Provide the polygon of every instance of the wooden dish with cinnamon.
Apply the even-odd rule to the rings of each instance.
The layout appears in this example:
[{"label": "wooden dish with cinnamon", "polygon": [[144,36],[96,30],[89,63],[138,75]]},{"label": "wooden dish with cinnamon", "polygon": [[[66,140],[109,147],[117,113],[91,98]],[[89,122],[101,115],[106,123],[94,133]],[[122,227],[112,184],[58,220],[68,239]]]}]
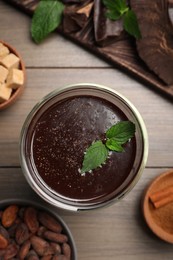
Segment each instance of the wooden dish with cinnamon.
[{"label": "wooden dish with cinnamon", "polygon": [[20,55],[13,47],[6,43],[0,40],[0,110],[2,110],[13,104],[23,91],[26,79],[26,75],[25,66],[23,61]]},{"label": "wooden dish with cinnamon", "polygon": [[143,199],[143,203],[142,205],[144,217],[149,228],[160,238],[167,242],[172,243],[173,243],[173,169],[168,171],[167,171],[162,174],[155,179],[154,180],[149,186],[146,191]]}]

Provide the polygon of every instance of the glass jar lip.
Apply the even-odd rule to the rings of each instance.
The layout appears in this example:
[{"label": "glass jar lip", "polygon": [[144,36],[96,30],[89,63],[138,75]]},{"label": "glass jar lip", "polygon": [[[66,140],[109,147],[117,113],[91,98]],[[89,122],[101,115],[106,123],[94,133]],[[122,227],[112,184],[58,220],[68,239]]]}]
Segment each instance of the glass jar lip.
[{"label": "glass jar lip", "polygon": [[[101,85],[89,83],[81,83],[79,84],[74,84],[63,87],[55,90],[51,92],[40,100],[33,108],[26,118],[21,131],[19,144],[20,148],[20,157],[21,167],[26,179],[30,185],[35,191],[39,195],[46,201],[50,203],[55,206],[65,209],[74,211],[91,209],[101,207],[106,205],[117,201],[125,195],[135,186],[139,179],[146,164],[148,155],[148,137],[146,128],[143,120],[140,114],[136,108],[128,99],[118,92],[111,88]],[[26,136],[27,130],[33,117],[37,112],[42,107],[48,102],[52,99],[58,95],[70,92],[71,91],[80,91],[83,90],[92,90],[101,92],[105,94],[107,93],[115,98],[115,97],[123,103],[124,103],[127,108],[132,112],[138,123],[142,137],[142,145],[143,151],[141,160],[139,168],[137,173],[132,181],[119,195],[114,198],[112,198],[108,201],[103,202],[99,203],[87,204],[81,204],[76,202],[72,203],[68,201],[61,200],[57,200],[57,197],[51,196],[50,191],[44,191],[40,185],[33,179],[29,173],[29,170],[25,158],[23,158],[23,154],[24,150],[23,150],[25,138]],[[75,96],[75,92],[73,95]]]}]

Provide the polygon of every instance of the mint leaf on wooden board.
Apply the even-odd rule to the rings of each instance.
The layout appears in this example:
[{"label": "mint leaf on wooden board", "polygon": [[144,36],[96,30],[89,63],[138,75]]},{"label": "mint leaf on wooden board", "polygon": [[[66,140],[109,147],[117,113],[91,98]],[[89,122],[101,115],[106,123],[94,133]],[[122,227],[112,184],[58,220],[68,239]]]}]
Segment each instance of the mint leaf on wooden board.
[{"label": "mint leaf on wooden board", "polygon": [[119,10],[117,5],[116,4],[116,3],[111,0],[103,0],[103,2],[107,9],[106,15],[109,19],[114,20],[118,20],[121,16],[121,14]]},{"label": "mint leaf on wooden board", "polygon": [[133,36],[137,39],[140,39],[141,38],[141,34],[139,28],[136,15],[132,10],[128,10],[123,17],[123,24],[124,28],[129,34]]},{"label": "mint leaf on wooden board", "polygon": [[103,2],[107,9],[107,16],[111,19],[117,20],[118,19],[129,9],[127,5],[126,6],[126,1],[124,0],[103,0]]},{"label": "mint leaf on wooden board", "polygon": [[84,157],[83,165],[81,171],[82,173],[87,172],[94,169],[98,167],[105,162],[108,156],[108,150],[104,144],[100,140],[95,142],[86,150],[86,153]]},{"label": "mint leaf on wooden board", "polygon": [[137,18],[135,14],[129,7],[126,2],[126,0],[102,0],[103,3],[107,9],[106,16],[111,20],[118,20],[122,17],[123,21],[124,30],[130,34],[131,35],[138,39],[141,38],[141,34],[139,28]]},{"label": "mint leaf on wooden board", "polygon": [[38,5],[34,13],[32,20],[31,29],[31,33],[32,37],[36,43],[40,43],[47,35],[55,30],[59,25],[61,23],[64,6],[60,1],[56,0],[41,0]]},{"label": "mint leaf on wooden board", "polygon": [[114,2],[116,6],[117,10],[119,10],[119,12],[123,15],[129,8],[126,3],[126,0],[114,0]]}]

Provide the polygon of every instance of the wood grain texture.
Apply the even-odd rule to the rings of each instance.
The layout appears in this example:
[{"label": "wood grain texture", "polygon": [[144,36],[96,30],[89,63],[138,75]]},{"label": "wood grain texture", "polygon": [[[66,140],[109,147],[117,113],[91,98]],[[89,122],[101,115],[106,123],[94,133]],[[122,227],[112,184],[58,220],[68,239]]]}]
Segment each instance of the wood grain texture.
[{"label": "wood grain texture", "polygon": [[[1,140],[0,146],[3,150],[3,153],[0,158],[0,165],[11,165],[12,161],[17,166],[19,166],[18,151],[18,141],[20,133],[20,130],[27,115],[36,103],[44,96],[50,92],[63,86],[75,83],[92,82],[108,86],[125,95],[137,108],[141,114],[145,122],[148,131],[150,148],[147,166],[163,167],[167,166],[171,167],[173,163],[172,159],[173,143],[169,141],[173,139],[173,133],[172,128],[173,124],[172,107],[172,103],[161,98],[156,94],[152,93],[150,89],[140,88],[139,82],[132,81],[126,76],[119,72],[115,73],[114,69],[65,69],[52,69],[27,69],[27,87],[19,100],[12,106],[5,111],[1,111],[0,132],[0,139]],[[11,126],[13,126],[13,136],[11,133]],[[4,143],[8,144],[6,147]],[[9,152],[9,146],[10,148],[10,155]]]},{"label": "wood grain texture", "polygon": [[[146,169],[143,174],[139,182],[133,190],[123,199],[119,202],[115,204],[105,208],[89,212],[83,212],[73,213],[56,209],[52,207],[66,222],[73,234],[78,250],[78,259],[83,260],[107,260],[111,259],[118,260],[133,260],[137,259],[146,260],[171,260],[173,252],[172,246],[163,242],[154,235],[145,224],[141,210],[141,201],[145,187],[150,183],[152,179],[167,169]],[[3,187],[1,184],[0,195],[1,199],[14,198],[14,193],[16,198],[32,199],[41,203],[48,205],[39,199],[37,195],[30,189],[20,169],[0,169],[1,183],[3,182]]]},{"label": "wood grain texture", "polygon": [[20,168],[19,159],[19,137],[21,128],[26,117],[32,108],[40,99],[51,91],[64,85],[84,82],[88,82],[106,85],[120,92],[124,95],[134,104],[141,114],[146,124],[148,130],[150,146],[147,167],[144,171],[141,178],[133,190],[122,200],[118,203],[96,211],[73,213],[65,211],[59,209],[55,209],[66,222],[70,228],[75,239],[78,251],[78,260],[168,260],[172,260],[173,253],[173,249],[172,245],[166,244],[153,235],[144,222],[141,210],[141,200],[144,190],[153,178],[157,176],[169,168],[173,167],[173,106],[171,102],[132,78],[120,71],[110,66],[102,60],[60,36],[54,34],[50,37],[39,47],[32,42],[29,34],[30,18],[12,7],[7,5],[5,1],[0,1],[0,38],[6,41],[15,47],[22,55],[26,65],[27,71],[27,82],[26,87],[20,99],[10,107],[0,113],[0,199],[25,197],[23,198],[34,200],[45,204],[28,185]]},{"label": "wood grain texture", "polygon": [[[63,35],[72,41],[76,43],[90,51],[105,60],[128,73],[134,77],[155,89],[164,94],[172,99],[173,97],[173,85],[168,85],[163,82],[152,72],[150,70],[139,57],[136,48],[135,42],[130,38],[125,37],[121,40],[114,43],[105,47],[100,47],[94,42],[89,42],[86,35],[90,34],[91,29],[89,26],[88,29],[83,30],[83,28],[77,32],[67,33],[62,29],[58,29],[59,33]],[[9,0],[7,1],[23,11],[31,15],[35,9],[39,1],[37,0]]]},{"label": "wood grain texture", "polygon": [[80,67],[110,67],[110,65],[98,57],[81,48],[74,43],[55,33],[51,35],[40,45],[35,44],[32,40],[30,33],[31,19],[26,15],[5,2],[1,0],[0,3],[0,9],[1,13],[0,20],[0,39],[5,41],[17,48],[24,60],[27,67],[62,67],[67,68]]}]

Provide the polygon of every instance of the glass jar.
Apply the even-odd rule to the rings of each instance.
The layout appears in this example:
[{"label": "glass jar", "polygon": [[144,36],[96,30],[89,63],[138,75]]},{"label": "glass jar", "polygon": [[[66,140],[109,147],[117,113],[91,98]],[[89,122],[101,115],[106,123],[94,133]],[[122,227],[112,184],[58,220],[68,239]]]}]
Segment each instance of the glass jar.
[{"label": "glass jar", "polygon": [[[23,172],[29,184],[41,198],[53,205],[61,208],[74,211],[83,210],[89,210],[105,206],[118,201],[128,193],[135,185],[139,179],[143,171],[146,164],[148,153],[148,139],[146,127],[141,116],[132,103],[123,96],[112,89],[104,86],[88,83],[67,86],[52,92],[45,97],[34,107],[25,120],[21,133],[20,142],[20,159]],[[87,139],[91,142],[90,137],[93,136],[97,139],[99,134],[103,136],[107,127],[122,119],[131,121],[135,124],[136,130],[134,140],[133,155],[133,159],[125,159],[126,151],[123,154],[112,152],[115,159],[108,159],[102,168],[97,169],[82,175],[80,172],[80,166],[82,161],[81,154],[81,148],[85,153],[86,147],[76,146],[80,139],[82,144],[86,145]],[[77,147],[77,151],[68,152],[72,148]],[[110,173],[107,169],[112,167]],[[69,131],[72,136],[67,136]],[[64,148],[66,152],[63,157]],[[126,167],[127,163],[131,166]],[[80,155],[77,161],[78,153]],[[76,163],[76,169],[73,167]],[[101,130],[98,127],[100,124]]]}]

